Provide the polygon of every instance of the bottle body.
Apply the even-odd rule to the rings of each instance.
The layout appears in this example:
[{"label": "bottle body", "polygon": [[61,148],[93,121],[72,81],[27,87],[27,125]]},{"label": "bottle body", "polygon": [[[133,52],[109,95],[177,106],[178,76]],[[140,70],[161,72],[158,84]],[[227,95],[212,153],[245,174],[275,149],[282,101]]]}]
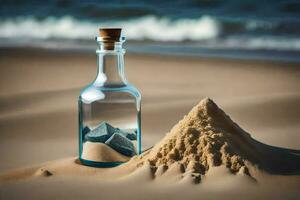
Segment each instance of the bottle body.
[{"label": "bottle body", "polygon": [[132,85],[128,83],[125,77],[124,66],[124,55],[125,51],[122,47],[123,40],[113,41],[114,37],[107,37],[106,34],[104,38],[96,38],[99,44],[99,48],[96,52],[98,56],[98,72],[96,78],[92,84],[83,89],[78,99],[79,123],[79,158],[82,164],[97,167],[114,167],[127,161],[132,157],[141,153],[141,96],[138,90]]},{"label": "bottle body", "polygon": [[[138,90],[131,85],[126,85],[122,87],[112,88],[101,87],[99,88],[92,85],[83,90],[78,100],[79,110],[79,157],[81,162],[86,165],[104,167],[113,167],[129,160],[131,157],[141,153],[141,96]],[[93,95],[94,101],[86,101],[85,96],[87,95]]]}]

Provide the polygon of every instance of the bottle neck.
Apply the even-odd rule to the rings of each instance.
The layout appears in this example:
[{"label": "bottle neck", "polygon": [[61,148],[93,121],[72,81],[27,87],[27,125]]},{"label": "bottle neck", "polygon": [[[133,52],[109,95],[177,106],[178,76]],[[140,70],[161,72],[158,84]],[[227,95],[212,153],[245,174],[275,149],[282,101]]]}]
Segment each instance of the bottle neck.
[{"label": "bottle neck", "polygon": [[115,43],[113,49],[107,50],[105,47],[105,42],[100,42],[99,44],[99,48],[96,52],[98,56],[97,61],[98,67],[98,71],[97,76],[94,82],[94,85],[102,87],[102,86],[107,87],[121,87],[126,85],[127,83],[125,76],[124,67],[124,55],[125,51],[122,47],[122,43]]}]

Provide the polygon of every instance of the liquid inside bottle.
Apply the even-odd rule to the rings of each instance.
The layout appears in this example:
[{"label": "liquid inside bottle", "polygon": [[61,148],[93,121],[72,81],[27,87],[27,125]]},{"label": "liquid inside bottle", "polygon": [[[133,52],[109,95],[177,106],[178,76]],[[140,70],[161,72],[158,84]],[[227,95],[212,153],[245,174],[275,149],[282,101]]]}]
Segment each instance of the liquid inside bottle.
[{"label": "liquid inside bottle", "polygon": [[96,37],[100,48],[96,51],[98,55],[98,73],[96,79],[80,93],[78,102],[79,110],[79,158],[82,164],[99,167],[112,167],[123,163],[127,161],[132,157],[141,153],[141,125],[140,121],[141,95],[137,89],[126,81],[124,69],[124,55],[125,51],[122,47],[125,38],[120,37],[120,29],[100,29],[100,37]]}]

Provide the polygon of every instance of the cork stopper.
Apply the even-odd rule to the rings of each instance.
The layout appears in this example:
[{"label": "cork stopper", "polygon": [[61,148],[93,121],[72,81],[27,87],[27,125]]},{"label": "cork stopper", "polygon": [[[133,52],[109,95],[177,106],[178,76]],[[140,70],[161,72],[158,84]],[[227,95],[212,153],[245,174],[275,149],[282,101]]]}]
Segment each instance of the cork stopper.
[{"label": "cork stopper", "polygon": [[114,46],[115,42],[119,42],[121,39],[121,28],[100,28],[99,31],[99,35],[102,42],[103,40],[104,44],[104,49],[107,50],[114,50],[115,47]]}]

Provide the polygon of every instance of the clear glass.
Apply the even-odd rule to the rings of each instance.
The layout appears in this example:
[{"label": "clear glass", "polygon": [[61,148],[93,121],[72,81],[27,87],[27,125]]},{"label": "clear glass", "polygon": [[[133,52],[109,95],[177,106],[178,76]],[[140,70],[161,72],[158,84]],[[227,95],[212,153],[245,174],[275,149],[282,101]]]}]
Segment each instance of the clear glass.
[{"label": "clear glass", "polygon": [[96,52],[98,56],[98,71],[96,79],[82,91],[78,99],[79,115],[79,158],[82,163],[86,165],[98,167],[112,167],[128,161],[131,157],[141,153],[141,95],[137,89],[126,81],[124,70],[124,55],[125,51],[122,47],[123,41],[115,42],[113,50],[107,50],[103,47],[107,44],[97,38],[99,44],[99,48]]}]

